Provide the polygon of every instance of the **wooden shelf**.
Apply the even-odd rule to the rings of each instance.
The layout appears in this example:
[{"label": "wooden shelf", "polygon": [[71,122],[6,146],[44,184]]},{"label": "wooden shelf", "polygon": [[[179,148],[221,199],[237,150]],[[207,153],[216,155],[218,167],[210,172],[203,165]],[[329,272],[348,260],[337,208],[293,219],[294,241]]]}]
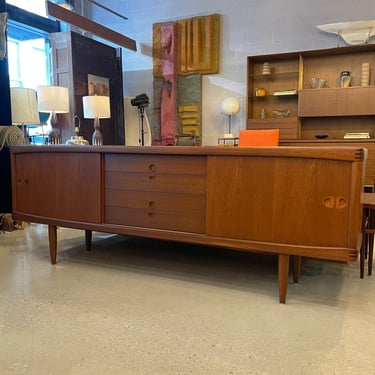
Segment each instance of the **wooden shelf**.
[{"label": "wooden shelf", "polygon": [[[369,132],[371,137],[375,139],[375,129],[373,125],[375,121],[375,75],[370,74],[370,86],[361,86],[361,71],[363,62],[369,62],[371,71],[375,70],[375,44],[364,45],[265,55],[247,56],[247,125],[249,129],[265,125],[259,121],[260,113],[264,112],[271,117],[273,110],[290,110],[290,117],[296,118],[298,138],[313,139],[316,134],[327,134],[329,138],[344,142],[344,134],[350,132]],[[339,79],[341,71],[350,71],[352,76],[351,87],[345,88],[339,87]],[[319,89],[311,89],[310,82],[311,77],[320,77],[327,81],[326,87]],[[274,91],[295,88],[298,94],[289,96],[273,96]],[[257,86],[266,89],[266,97],[257,97],[253,95]],[[271,75],[266,75],[261,74],[264,62],[269,62],[271,69]],[[289,136],[284,128],[280,128],[281,140]],[[281,126],[279,122],[270,120],[266,126]]]}]

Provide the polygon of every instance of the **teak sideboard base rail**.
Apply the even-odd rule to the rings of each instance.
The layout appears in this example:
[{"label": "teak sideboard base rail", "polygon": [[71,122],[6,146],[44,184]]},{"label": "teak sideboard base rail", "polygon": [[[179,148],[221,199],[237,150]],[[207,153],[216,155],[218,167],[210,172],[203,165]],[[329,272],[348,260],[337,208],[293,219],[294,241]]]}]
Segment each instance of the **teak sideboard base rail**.
[{"label": "teak sideboard base rail", "polygon": [[178,147],[68,146],[11,146],[13,217],[18,220],[48,224],[50,255],[53,265],[57,260],[57,226],[86,230],[86,247],[90,250],[92,231],[97,231],[221,247],[229,249],[278,255],[279,301],[285,304],[288,284],[290,256],[293,258],[293,280],[298,283],[301,257],[347,262],[357,260],[361,242],[361,197],[366,156],[366,150],[358,147],[258,147],[253,148],[191,147]]}]

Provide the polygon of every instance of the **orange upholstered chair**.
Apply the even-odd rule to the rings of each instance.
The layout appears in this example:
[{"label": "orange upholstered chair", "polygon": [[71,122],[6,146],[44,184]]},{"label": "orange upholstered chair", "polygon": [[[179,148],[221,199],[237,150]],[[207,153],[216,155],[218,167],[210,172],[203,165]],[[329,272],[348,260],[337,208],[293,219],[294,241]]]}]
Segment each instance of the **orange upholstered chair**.
[{"label": "orange upholstered chair", "polygon": [[265,129],[259,130],[255,129],[253,130],[240,130],[239,135],[238,146],[278,146],[279,136],[279,129]]}]

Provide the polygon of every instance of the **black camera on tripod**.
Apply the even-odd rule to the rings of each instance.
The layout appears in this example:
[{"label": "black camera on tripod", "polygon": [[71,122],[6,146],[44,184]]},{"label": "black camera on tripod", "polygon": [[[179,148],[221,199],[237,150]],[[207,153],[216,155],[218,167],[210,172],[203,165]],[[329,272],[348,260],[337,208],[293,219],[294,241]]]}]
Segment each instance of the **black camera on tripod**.
[{"label": "black camera on tripod", "polygon": [[144,146],[145,142],[144,141],[144,133],[145,135],[144,124],[145,110],[144,108],[148,106],[149,102],[149,100],[148,96],[144,93],[141,94],[130,100],[132,106],[136,106],[138,107],[138,111],[140,123],[140,140],[139,140],[141,145]]},{"label": "black camera on tripod", "polygon": [[136,106],[140,108],[142,108],[147,107],[149,103],[149,99],[147,95],[144,92],[143,94],[137,95],[135,98],[131,99],[131,104],[132,106]]}]

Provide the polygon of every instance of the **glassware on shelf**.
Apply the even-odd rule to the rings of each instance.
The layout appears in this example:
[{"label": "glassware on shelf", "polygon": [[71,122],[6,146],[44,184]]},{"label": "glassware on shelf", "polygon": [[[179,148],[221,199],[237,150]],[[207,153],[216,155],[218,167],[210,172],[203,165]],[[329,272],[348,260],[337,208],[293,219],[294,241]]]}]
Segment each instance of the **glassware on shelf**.
[{"label": "glassware on shelf", "polygon": [[312,77],[310,80],[310,84],[313,89],[323,88],[326,85],[327,81],[327,80],[322,78],[316,77]]}]

